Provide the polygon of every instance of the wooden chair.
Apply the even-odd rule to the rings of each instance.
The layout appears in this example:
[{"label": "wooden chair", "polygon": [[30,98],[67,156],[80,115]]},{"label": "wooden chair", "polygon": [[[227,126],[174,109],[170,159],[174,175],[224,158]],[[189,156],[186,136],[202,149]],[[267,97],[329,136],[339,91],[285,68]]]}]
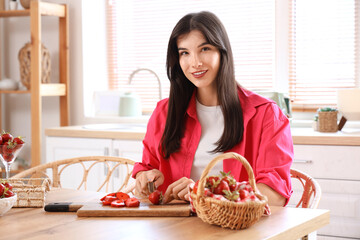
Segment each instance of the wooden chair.
[{"label": "wooden chair", "polygon": [[[135,162],[129,159],[119,157],[101,156],[86,156],[55,161],[40,165],[26,170],[13,176],[12,178],[41,178],[45,177],[50,179],[52,187],[63,188],[70,188],[80,190],[92,190],[109,192],[110,191],[118,191],[131,192],[133,188],[130,183],[133,166]],[[71,184],[72,187],[63,186],[62,184],[64,181]],[[90,185],[96,189],[89,189]],[[115,186],[119,188],[114,189]],[[89,184],[90,181],[93,184]]]},{"label": "wooden chair", "polygon": [[296,207],[309,208],[316,209],[318,206],[320,201],[321,195],[321,188],[317,181],[313,178],[307,174],[301,171],[294,169],[290,169],[291,178],[299,180],[303,188],[303,192],[301,197],[296,206]]},{"label": "wooden chair", "polygon": [[[313,178],[307,174],[301,171],[291,168],[293,169],[290,169],[291,178],[299,180],[300,183],[303,189],[302,188],[303,191],[300,199],[295,201],[297,202],[296,207],[307,208],[316,209],[318,206],[320,201],[321,195],[321,188],[317,181]],[[301,238],[301,240],[316,239],[316,232],[314,232]]]}]

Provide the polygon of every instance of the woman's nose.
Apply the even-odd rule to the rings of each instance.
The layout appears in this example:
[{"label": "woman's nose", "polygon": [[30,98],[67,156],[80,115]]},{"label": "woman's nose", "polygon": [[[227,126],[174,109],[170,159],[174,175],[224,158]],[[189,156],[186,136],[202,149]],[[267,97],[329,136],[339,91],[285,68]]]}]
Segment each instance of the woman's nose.
[{"label": "woman's nose", "polygon": [[197,55],[193,55],[192,60],[192,67],[197,68],[201,66],[202,66],[202,62],[199,56]]}]

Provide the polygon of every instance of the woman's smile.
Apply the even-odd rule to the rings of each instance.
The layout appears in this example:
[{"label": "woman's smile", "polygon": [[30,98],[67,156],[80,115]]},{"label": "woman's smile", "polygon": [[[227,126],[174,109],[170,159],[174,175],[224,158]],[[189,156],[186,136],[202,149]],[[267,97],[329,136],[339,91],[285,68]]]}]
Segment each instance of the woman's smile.
[{"label": "woman's smile", "polygon": [[205,75],[207,72],[207,70],[203,70],[205,71],[197,71],[192,73],[195,78],[200,78],[204,76],[205,76]]}]

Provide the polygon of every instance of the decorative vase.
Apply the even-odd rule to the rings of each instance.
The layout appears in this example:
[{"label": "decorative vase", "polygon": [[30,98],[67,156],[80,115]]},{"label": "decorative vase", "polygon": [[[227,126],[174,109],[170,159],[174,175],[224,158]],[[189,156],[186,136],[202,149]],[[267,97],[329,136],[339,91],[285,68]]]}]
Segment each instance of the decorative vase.
[{"label": "decorative vase", "polygon": [[30,1],[32,0],[20,0],[20,2],[21,6],[25,9],[29,9],[30,7]]},{"label": "decorative vase", "polygon": [[17,3],[18,5],[17,1],[10,0],[9,3],[9,9],[12,10],[16,10],[17,8]]},{"label": "decorative vase", "polygon": [[[30,68],[31,60],[31,43],[26,43],[20,50],[18,54],[18,58],[20,67],[20,71],[21,81],[24,86],[28,89],[30,89],[30,85],[31,67]],[[42,44],[41,45],[41,70],[42,68],[41,77],[41,82],[44,83],[49,83],[50,81],[50,76],[51,64],[50,53],[48,49]]]}]

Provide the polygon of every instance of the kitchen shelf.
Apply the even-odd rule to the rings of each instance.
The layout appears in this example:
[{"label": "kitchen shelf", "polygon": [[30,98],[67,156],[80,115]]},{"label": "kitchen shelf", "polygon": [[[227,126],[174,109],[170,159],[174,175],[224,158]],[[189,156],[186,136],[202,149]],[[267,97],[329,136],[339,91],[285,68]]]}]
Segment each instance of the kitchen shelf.
[{"label": "kitchen shelf", "polygon": [[[60,100],[60,126],[69,126],[69,31],[68,8],[66,4],[49,3],[40,1],[30,1],[30,9],[24,10],[10,10],[0,11],[0,18],[15,17],[30,17],[31,60],[30,69],[31,74],[30,81],[30,90],[0,90],[0,114],[1,112],[1,94],[30,94],[31,102],[31,168],[42,163],[41,156],[42,143],[41,138],[42,133],[41,128],[41,122],[42,96],[58,96]],[[42,16],[51,16],[59,18],[59,83],[41,83],[41,28]],[[0,117],[0,129],[2,129],[2,123]],[[1,68],[0,75],[1,77]]]},{"label": "kitchen shelf", "polygon": [[38,7],[37,8],[36,12],[42,15],[47,16],[54,16],[66,18],[67,7],[66,5],[54,4],[56,3],[39,2],[39,4],[34,5],[36,4],[30,6],[30,9],[22,10],[10,10],[0,11],[0,17],[14,17],[31,16],[31,9],[34,9],[34,7]]},{"label": "kitchen shelf", "polygon": [[[65,96],[66,94],[66,85],[64,84],[53,84],[49,83],[51,84],[40,84],[40,95],[43,96]],[[0,94],[22,94],[31,93],[31,91],[29,90],[0,90]]]}]

